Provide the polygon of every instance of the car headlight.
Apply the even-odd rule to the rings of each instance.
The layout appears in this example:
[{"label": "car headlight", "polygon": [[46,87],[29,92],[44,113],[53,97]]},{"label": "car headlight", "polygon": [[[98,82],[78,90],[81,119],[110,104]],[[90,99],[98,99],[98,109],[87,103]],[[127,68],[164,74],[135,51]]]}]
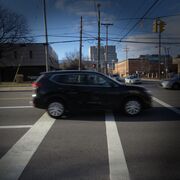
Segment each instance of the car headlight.
[{"label": "car headlight", "polygon": [[163,81],[162,84],[163,87],[165,87],[169,85],[169,81]]}]

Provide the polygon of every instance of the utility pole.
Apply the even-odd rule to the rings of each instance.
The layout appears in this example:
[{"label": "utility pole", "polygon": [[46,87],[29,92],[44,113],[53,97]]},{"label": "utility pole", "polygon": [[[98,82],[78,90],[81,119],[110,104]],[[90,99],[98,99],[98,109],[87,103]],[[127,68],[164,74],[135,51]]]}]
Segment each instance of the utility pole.
[{"label": "utility pole", "polygon": [[107,68],[108,58],[108,27],[113,25],[114,24],[106,23],[101,23],[102,26],[103,24],[106,28],[106,49],[105,62],[105,74],[109,73],[108,72]]},{"label": "utility pole", "polygon": [[165,47],[164,46],[165,56],[165,60],[164,64],[165,74],[166,80],[168,77],[168,70],[169,56],[169,49],[171,48],[167,47],[169,48]]},{"label": "utility pole", "polygon": [[101,67],[100,63],[101,65],[100,58],[100,48],[101,44],[100,43],[100,24],[101,26],[100,19],[100,6],[102,5],[98,4],[97,3],[98,13],[98,48],[97,57],[98,55],[97,60],[97,71],[100,72]]},{"label": "utility pole", "polygon": [[44,12],[44,19],[45,33],[45,61],[46,67],[46,71],[47,73],[49,69],[48,66],[48,58],[49,54],[48,49],[48,40],[47,25],[46,10],[46,0],[43,0]]},{"label": "utility pole", "polygon": [[128,58],[128,54],[129,48],[127,48],[127,45],[125,49],[124,49],[126,53],[126,57],[125,66],[125,77],[127,74],[127,68]]},{"label": "utility pole", "polygon": [[82,64],[82,17],[81,15],[80,26],[80,49],[79,54],[80,52],[79,59],[79,70],[81,70],[82,66],[81,68]]}]

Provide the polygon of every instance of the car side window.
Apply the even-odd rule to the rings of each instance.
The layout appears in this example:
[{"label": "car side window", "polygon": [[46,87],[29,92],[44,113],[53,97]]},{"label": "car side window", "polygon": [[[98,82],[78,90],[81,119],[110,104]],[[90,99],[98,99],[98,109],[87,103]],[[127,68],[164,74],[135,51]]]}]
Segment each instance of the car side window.
[{"label": "car side window", "polygon": [[111,86],[108,81],[104,78],[97,74],[88,74],[87,77],[87,84],[89,85],[98,86],[111,87]]},{"label": "car side window", "polygon": [[54,75],[52,78],[53,81],[57,83],[70,84],[80,84],[82,80],[82,77],[78,74],[62,74],[58,75]]},{"label": "car side window", "polygon": [[97,74],[59,74],[61,75],[56,74],[58,75],[53,75],[51,79],[53,81],[57,83],[66,84],[79,85],[96,86],[111,87],[110,83],[104,78]]}]

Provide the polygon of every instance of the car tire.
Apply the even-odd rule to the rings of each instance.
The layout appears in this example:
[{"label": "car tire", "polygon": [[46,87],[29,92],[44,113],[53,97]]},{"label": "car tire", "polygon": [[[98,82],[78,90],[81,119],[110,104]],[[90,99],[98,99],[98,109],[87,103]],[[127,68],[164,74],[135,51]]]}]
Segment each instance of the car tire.
[{"label": "car tire", "polygon": [[142,110],[142,105],[141,101],[137,98],[129,98],[125,100],[123,104],[123,112],[127,115],[131,116],[135,116],[139,114]]},{"label": "car tire", "polygon": [[55,101],[50,101],[48,104],[47,111],[50,117],[51,116],[53,118],[58,119],[62,117],[65,113],[65,108],[66,110],[64,103],[61,101],[53,100]]}]

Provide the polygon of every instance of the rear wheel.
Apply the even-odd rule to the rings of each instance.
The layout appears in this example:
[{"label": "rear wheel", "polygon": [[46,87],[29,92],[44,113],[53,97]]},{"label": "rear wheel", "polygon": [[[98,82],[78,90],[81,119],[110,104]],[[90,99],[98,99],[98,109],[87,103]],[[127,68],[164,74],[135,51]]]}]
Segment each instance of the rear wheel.
[{"label": "rear wheel", "polygon": [[64,104],[60,101],[51,101],[48,105],[47,110],[48,114],[52,117],[56,119],[57,119],[63,116],[65,112],[65,108]]},{"label": "rear wheel", "polygon": [[127,99],[123,105],[123,109],[125,114],[132,116],[134,116],[138,114],[142,111],[142,105],[139,99],[133,98],[129,98],[131,99]]}]

